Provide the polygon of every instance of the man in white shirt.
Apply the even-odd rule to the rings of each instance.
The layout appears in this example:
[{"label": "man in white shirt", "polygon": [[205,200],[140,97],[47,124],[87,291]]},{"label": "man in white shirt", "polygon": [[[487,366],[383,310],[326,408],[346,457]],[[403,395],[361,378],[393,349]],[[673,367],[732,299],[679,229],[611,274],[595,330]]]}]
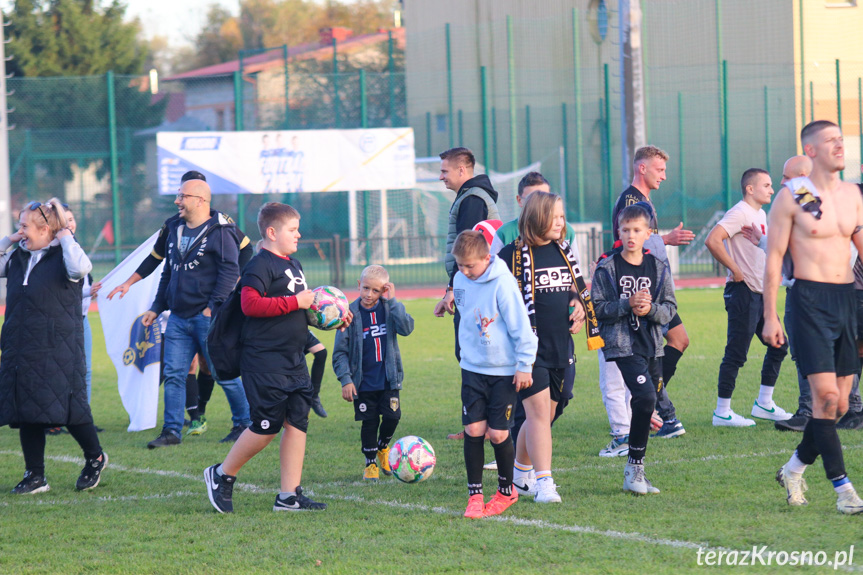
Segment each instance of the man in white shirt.
[{"label": "man in white shirt", "polygon": [[714,426],[746,427],[755,426],[755,421],[736,414],[731,408],[731,399],[739,369],[745,364],[752,337],[756,334],[767,347],[762,367],[760,392],[751,409],[751,416],[779,422],[792,416],[773,402],[773,391],[782,363],[788,351],[787,342],[778,347],[771,347],[762,339],[763,317],[763,282],[766,253],[751,243],[742,232],[744,228],[758,227],[763,235],[767,235],[767,218],[762,206],[769,204],[774,193],[770,176],[764,169],[752,168],[744,172],[741,181],[743,199],[729,210],[708,235],[705,244],[715,259],[729,270],[724,294],[725,306],[728,316],[727,339],[724,356],[719,369],[717,406],[712,419]]}]

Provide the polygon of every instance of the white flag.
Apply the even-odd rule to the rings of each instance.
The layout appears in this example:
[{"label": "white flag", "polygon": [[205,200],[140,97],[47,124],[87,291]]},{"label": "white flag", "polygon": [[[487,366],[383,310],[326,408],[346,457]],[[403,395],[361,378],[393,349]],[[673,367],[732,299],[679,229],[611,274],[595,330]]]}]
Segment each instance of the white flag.
[{"label": "white flag", "polygon": [[154,428],[157,424],[159,389],[160,355],[163,327],[158,321],[146,329],[141,323],[142,315],[150,308],[158,288],[163,264],[147,277],[132,286],[123,299],[116,295],[111,301],[106,298],[107,294],[126,280],[149,254],[158,236],[158,231],[142,244],[120,264],[103,278],[98,300],[98,306],[105,338],[107,352],[114,365],[118,375],[118,388],[123,405],[130,417],[130,422],[127,431],[139,431]]}]

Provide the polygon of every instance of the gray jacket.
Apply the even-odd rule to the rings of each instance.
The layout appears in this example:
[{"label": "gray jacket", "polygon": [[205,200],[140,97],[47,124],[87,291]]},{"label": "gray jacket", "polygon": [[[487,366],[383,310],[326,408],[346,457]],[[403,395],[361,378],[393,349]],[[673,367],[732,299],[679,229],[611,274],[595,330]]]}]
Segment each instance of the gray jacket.
[{"label": "gray jacket", "polygon": [[445,260],[445,264],[448,277],[452,278],[456,270],[456,263],[455,258],[452,254],[452,248],[459,231],[457,224],[462,202],[469,197],[476,196],[485,202],[487,214],[484,218],[479,218],[469,224],[468,230],[484,219],[499,219],[499,213],[496,203],[499,194],[494,189],[490,180],[486,174],[480,174],[468,180],[458,192],[449,212]]},{"label": "gray jacket", "polygon": [[[336,333],[332,362],[334,371],[342,386],[353,383],[359,391],[363,378],[362,367],[363,349],[363,327],[360,318],[360,298],[349,304],[355,319],[345,331]],[[407,313],[403,304],[393,299],[381,298],[386,314],[387,333],[386,356],[386,375],[391,389],[401,389],[404,373],[396,334],[406,336],[411,334],[414,328],[414,319]]]},{"label": "gray jacket", "polygon": [[[620,297],[618,291],[614,255],[600,260],[594,273],[591,288],[591,293],[600,327],[600,333],[605,343],[603,353],[608,360],[632,355],[632,344],[629,328],[629,321],[631,310],[628,300]],[[655,257],[657,278],[651,278],[656,288],[657,296],[651,304],[651,309],[641,321],[647,320],[654,343],[656,357],[664,356],[662,326],[669,323],[676,313],[677,305],[674,293],[673,279],[668,267],[661,259]],[[646,253],[644,257],[654,257]]]}]

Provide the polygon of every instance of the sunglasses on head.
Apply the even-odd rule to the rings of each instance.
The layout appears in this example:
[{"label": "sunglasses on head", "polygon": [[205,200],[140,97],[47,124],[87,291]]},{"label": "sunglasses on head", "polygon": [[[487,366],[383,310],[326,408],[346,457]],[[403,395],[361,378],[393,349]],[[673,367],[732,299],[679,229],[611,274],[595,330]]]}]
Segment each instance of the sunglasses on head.
[{"label": "sunglasses on head", "polygon": [[41,203],[37,201],[32,201],[26,206],[30,211],[34,211],[38,210],[47,224],[49,224],[47,217],[45,213],[42,208],[43,205],[50,207],[49,205]]}]

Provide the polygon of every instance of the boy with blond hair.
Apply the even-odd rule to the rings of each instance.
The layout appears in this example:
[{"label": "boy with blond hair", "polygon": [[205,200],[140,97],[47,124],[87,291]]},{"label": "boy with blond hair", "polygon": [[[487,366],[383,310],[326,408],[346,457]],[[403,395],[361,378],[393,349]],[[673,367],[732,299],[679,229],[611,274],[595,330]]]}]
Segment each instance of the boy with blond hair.
[{"label": "boy with blond hair", "polygon": [[[452,250],[458,267],[453,286],[454,302],[464,320],[459,324],[458,339],[461,350],[460,365],[462,369],[462,420],[464,427],[464,454],[468,483],[469,500],[464,517],[477,518],[500,514],[519,499],[512,486],[515,452],[509,429],[518,391],[531,386],[533,364],[536,358],[538,342],[533,332],[516,280],[503,261],[489,253],[489,246],[481,232],[464,231],[457,237]],[[498,490],[488,503],[484,504],[482,489],[482,474],[484,459],[484,438],[487,431],[490,438],[498,466]]]},{"label": "boy with blond hair", "polygon": [[[300,486],[305,449],[308,417],[313,391],[305,358],[308,325],[305,310],[314,302],[314,294],[308,287],[301,264],[291,256],[298,248],[300,214],[290,205],[271,202],[263,205],[258,212],[258,226],[264,240],[261,251],[244,268],[241,280],[241,306],[246,317],[242,336],[241,371],[242,379],[251,410],[252,425],[242,433],[222,463],[211,466],[203,472],[211,505],[221,513],[233,512],[232,493],[237,473],[249,460],[264,449],[284,427],[279,449],[281,488],[273,507],[273,511],[324,510],[327,504],[314,501],[304,495]],[[353,316],[349,313],[344,323],[349,326]]]},{"label": "boy with blond hair", "polygon": [[364,269],[358,282],[360,297],[350,304],[351,311],[358,320],[346,330],[336,335],[332,362],[335,373],[341,383],[343,399],[354,403],[355,421],[361,421],[361,447],[365,459],[364,480],[377,482],[381,470],[386,476],[393,475],[388,462],[389,445],[401,416],[400,393],[404,376],[397,335],[410,336],[414,327],[414,320],[406,311],[404,305],[395,299],[395,289],[385,268],[379,265],[370,265]]}]

